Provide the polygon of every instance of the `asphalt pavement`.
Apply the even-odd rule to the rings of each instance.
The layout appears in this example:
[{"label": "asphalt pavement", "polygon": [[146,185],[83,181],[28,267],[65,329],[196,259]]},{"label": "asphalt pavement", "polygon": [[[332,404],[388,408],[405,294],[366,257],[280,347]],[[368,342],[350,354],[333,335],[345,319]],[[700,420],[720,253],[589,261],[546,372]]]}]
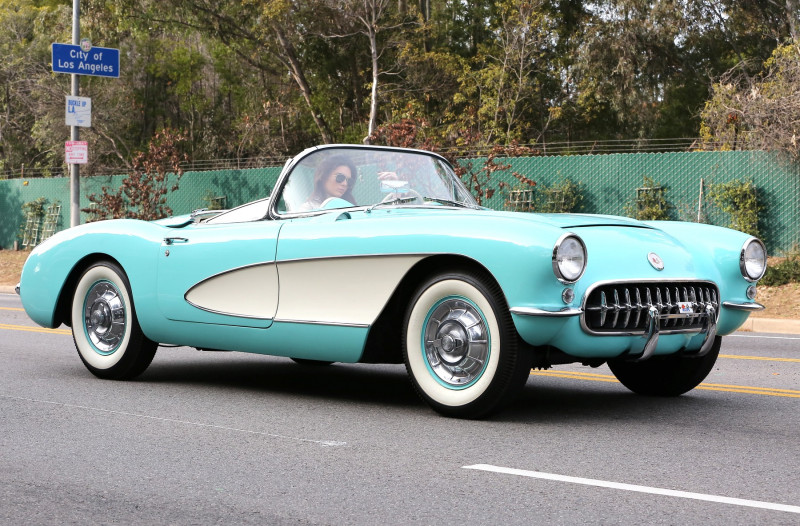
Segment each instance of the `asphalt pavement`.
[{"label": "asphalt pavement", "polygon": [[81,364],[68,329],[41,329],[27,318],[16,295],[0,295],[0,507],[0,524],[292,524],[649,524],[798,524],[800,520],[800,459],[794,446],[800,426],[800,336],[738,332],[723,339],[720,357],[704,384],[677,399],[635,396],[614,379],[607,367],[562,366],[532,373],[519,399],[500,415],[482,422],[442,418],[425,406],[415,394],[402,365],[337,364],[327,367],[301,366],[286,359],[240,353],[202,352],[187,348],[159,348],[151,367],[134,382],[103,381],[93,377]]}]

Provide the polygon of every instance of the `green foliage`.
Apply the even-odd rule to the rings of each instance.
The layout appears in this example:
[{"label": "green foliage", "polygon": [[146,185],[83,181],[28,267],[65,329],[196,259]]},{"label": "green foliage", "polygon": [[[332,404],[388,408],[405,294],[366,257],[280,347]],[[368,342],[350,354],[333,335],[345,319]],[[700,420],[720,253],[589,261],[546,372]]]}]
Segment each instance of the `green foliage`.
[{"label": "green foliage", "polygon": [[[787,40],[797,23],[778,2],[691,2],[623,0],[575,1],[486,0],[440,2],[303,0],[221,0],[82,0],[81,31],[98,45],[120,48],[124,59],[120,80],[81,77],[81,94],[93,98],[93,127],[81,132],[92,154],[81,175],[130,171],[137,152],[147,148],[154,133],[162,128],[186,129],[192,160],[233,159],[244,165],[252,158],[292,154],[319,142],[361,142],[369,123],[373,66],[368,30],[355,16],[371,5],[381,13],[374,25],[378,55],[377,126],[409,119],[426,123],[425,136],[439,147],[487,151],[496,145],[572,143],[597,140],[695,136],[699,133],[697,117],[709,97],[706,78],[718,78],[735,64],[742,63],[761,95],[756,102],[773,112],[761,120],[765,136],[796,146],[799,133],[775,125],[797,123],[796,112],[786,110],[800,80],[793,74],[797,44]],[[50,43],[70,41],[70,4],[62,0],[2,0],[0,8],[0,134],[0,164],[11,174],[49,169],[53,174],[63,173],[64,110],[63,95],[69,91],[69,77],[50,72]],[[704,133],[734,148],[741,144],[741,133],[754,129],[753,121],[729,119],[723,103],[747,99],[749,84],[732,83],[732,92],[720,80],[714,92],[717,121],[703,118]],[[775,42],[787,42],[776,51]]]},{"label": "green foliage", "polygon": [[759,284],[766,286],[778,286],[790,283],[796,283],[800,282],[800,252],[796,249],[784,259],[777,264],[768,266],[765,276],[760,280]]},{"label": "green foliage", "polygon": [[44,217],[45,213],[45,208],[48,202],[47,198],[43,197],[40,197],[32,201],[27,202],[22,205],[22,211],[26,218],[33,218],[40,219]]},{"label": "green foliage", "polygon": [[730,216],[730,228],[759,237],[759,215],[763,207],[759,203],[757,189],[752,180],[736,180],[726,183],[710,184],[709,195],[719,208]]},{"label": "green foliage", "polygon": [[178,190],[178,183],[183,172],[180,164],[186,160],[186,156],[181,149],[187,139],[185,134],[169,130],[164,130],[154,135],[147,152],[140,152],[134,160],[134,171],[122,181],[122,185],[116,191],[104,186],[100,194],[91,194],[87,197],[93,206],[81,210],[90,216],[88,221],[125,218],[145,220],[154,220],[166,217],[172,213],[171,208],[165,205],[167,192]]},{"label": "green foliage", "polygon": [[541,196],[538,210],[544,213],[559,213],[576,212],[580,211],[583,201],[582,189],[580,184],[576,183],[569,178],[565,178],[559,183],[548,186],[541,187],[539,190]]},{"label": "green foliage", "polygon": [[45,215],[48,201],[46,197],[40,197],[32,201],[26,202],[21,206],[23,214],[23,221],[20,227],[18,235],[20,241],[26,239],[26,231],[30,236],[31,230],[29,223],[32,222],[32,225],[37,231]]},{"label": "green foliage", "polygon": [[667,189],[658,184],[651,177],[643,176],[643,186],[636,189],[636,195],[633,201],[626,205],[625,210],[625,214],[638,220],[668,220],[670,206],[666,198]]}]

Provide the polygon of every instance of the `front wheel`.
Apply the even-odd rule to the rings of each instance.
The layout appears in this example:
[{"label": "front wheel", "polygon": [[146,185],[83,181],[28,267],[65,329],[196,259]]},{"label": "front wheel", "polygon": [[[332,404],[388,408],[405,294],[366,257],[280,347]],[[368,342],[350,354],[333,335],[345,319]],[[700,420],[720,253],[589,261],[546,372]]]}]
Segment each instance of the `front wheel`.
[{"label": "front wheel", "polygon": [[415,294],[407,311],[403,331],[404,360],[413,385],[421,397],[434,409],[443,415],[466,418],[482,418],[500,410],[520,392],[530,374],[531,356],[518,347],[519,339],[499,288],[496,284],[482,275],[466,272],[442,273],[422,284]]},{"label": "front wheel", "polygon": [[145,337],[138,323],[130,292],[130,286],[124,271],[117,265],[111,262],[99,262],[88,268],[80,278],[74,292],[71,313],[73,338],[80,357],[87,369],[98,377],[108,379],[131,379],[142,373],[152,361],[158,345]]},{"label": "front wheel", "polygon": [[696,357],[691,355],[679,354],[663,356],[655,356],[643,362],[633,362],[621,360],[613,360],[608,362],[609,367],[618,380],[627,388],[637,394],[652,396],[678,396],[692,390],[704,380],[712,369],[717,359],[721,344],[721,337],[717,336],[711,349],[703,357]]}]

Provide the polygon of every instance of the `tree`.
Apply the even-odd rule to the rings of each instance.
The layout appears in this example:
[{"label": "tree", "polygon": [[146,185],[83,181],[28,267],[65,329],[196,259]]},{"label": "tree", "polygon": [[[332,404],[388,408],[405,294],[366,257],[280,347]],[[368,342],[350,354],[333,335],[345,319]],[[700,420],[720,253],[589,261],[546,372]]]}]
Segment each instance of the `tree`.
[{"label": "tree", "polygon": [[[180,164],[188,158],[181,150],[187,139],[186,134],[167,129],[156,133],[151,141],[147,152],[139,152],[133,160],[133,172],[122,181],[122,185],[115,190],[103,186],[101,194],[92,194],[87,197],[94,206],[81,210],[90,216],[89,221],[125,218],[147,220],[155,220],[169,216],[173,211],[166,204],[168,192],[177,190],[179,181],[183,171]],[[171,181],[170,175],[175,176]]]},{"label": "tree", "polygon": [[762,72],[756,75],[750,75],[741,67],[734,68],[723,75],[713,87],[713,94],[702,113],[702,132],[704,139],[718,147],[729,149],[756,149],[783,152],[796,160],[800,159],[800,80],[800,43],[793,41],[777,48]]}]

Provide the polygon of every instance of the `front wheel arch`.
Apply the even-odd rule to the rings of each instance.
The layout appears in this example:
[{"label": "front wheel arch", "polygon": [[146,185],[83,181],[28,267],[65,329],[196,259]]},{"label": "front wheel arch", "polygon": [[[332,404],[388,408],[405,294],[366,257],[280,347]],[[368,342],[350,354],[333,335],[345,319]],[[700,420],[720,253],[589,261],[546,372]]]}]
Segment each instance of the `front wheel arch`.
[{"label": "front wheel arch", "polygon": [[[412,266],[400,282],[371,327],[360,363],[388,363],[399,364],[403,363],[403,351],[401,343],[402,323],[407,308],[416,290],[429,278],[445,271],[458,271],[479,274],[497,290],[501,291],[500,286],[488,270],[476,260],[458,254],[443,254],[426,257]],[[507,300],[501,292],[502,300],[507,311]]]},{"label": "front wheel arch", "polygon": [[109,255],[101,253],[94,253],[84,257],[75,264],[69,273],[62,286],[56,306],[54,321],[56,327],[64,324],[70,327],[72,326],[71,315],[71,307],[73,295],[76,287],[81,276],[88,268],[97,263],[103,261],[109,262],[123,268],[119,261]]}]

